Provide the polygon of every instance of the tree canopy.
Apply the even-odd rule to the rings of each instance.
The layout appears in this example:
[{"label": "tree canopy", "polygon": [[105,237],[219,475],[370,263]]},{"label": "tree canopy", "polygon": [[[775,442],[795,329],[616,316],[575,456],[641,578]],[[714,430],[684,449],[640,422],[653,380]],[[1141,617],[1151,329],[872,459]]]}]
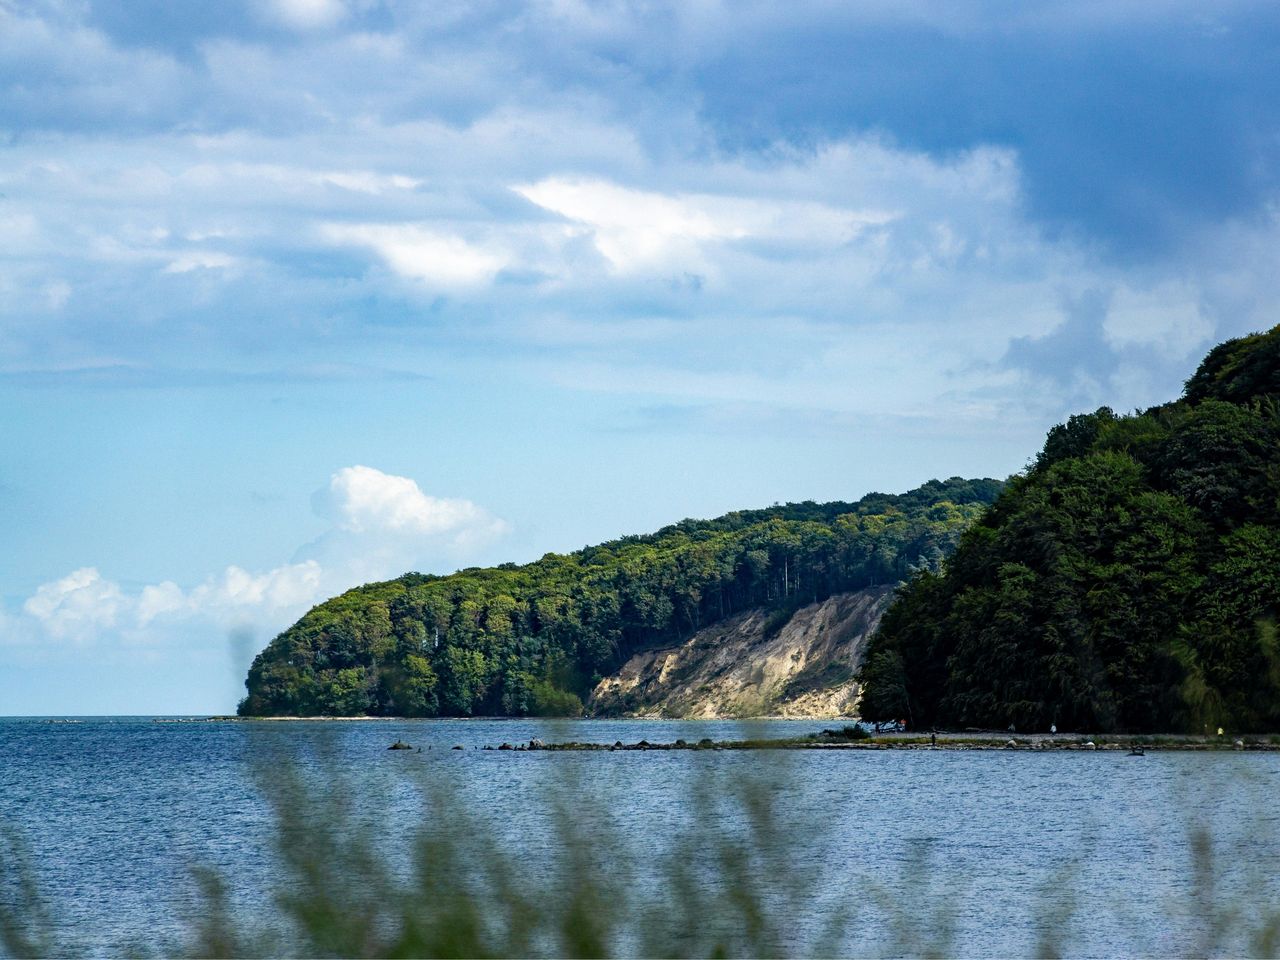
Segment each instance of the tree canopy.
[{"label": "tree canopy", "polygon": [[565,555],[549,554],[532,564],[466,569],[445,577],[409,573],[395,580],[358,587],[317,606],[272,641],[250,666],[242,715],[393,715],[397,716],[562,715],[581,713],[590,688],[641,649],[679,642],[705,626],[749,608],[793,609],[843,591],[903,581],[922,570],[937,570],[962,533],[999,494],[1000,480],[934,480],[904,495],[871,494],[854,503],[796,503],[730,513],[713,520],[685,520],[650,535],[627,537]]},{"label": "tree canopy", "polygon": [[864,716],[871,720],[908,718],[918,726],[1081,729],[1113,731],[1276,729],[1280,724],[1280,660],[1275,623],[1280,610],[1280,332],[1279,328],[1215,346],[1187,383],[1183,399],[1123,417],[1104,407],[1054,427],[1027,473],[1012,480],[986,515],[966,533],[940,573],[924,571],[901,590],[871,642],[862,672]]}]

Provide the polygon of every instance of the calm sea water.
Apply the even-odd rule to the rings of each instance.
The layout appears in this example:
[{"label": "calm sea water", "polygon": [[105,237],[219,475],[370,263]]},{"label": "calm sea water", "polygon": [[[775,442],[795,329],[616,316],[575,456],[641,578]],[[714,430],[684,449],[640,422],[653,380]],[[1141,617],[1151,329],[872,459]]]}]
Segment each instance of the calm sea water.
[{"label": "calm sea water", "polygon": [[[774,877],[807,868],[819,877],[816,914],[836,904],[860,904],[844,950],[872,954],[893,949],[885,917],[932,927],[940,914],[954,918],[953,952],[966,955],[1023,955],[1036,950],[1037,924],[1054,908],[1072,906],[1073,918],[1058,935],[1066,952],[1082,955],[1184,954],[1194,949],[1199,930],[1188,904],[1206,896],[1248,918],[1280,904],[1280,753],[1151,753],[1140,759],[1114,753],[901,751],[507,753],[469,748],[531,739],[611,742],[794,735],[820,729],[823,724],[611,721],[446,721],[250,723],[165,723],[153,718],[88,718],[76,723],[0,718],[0,822],[16,828],[31,851],[36,877],[52,910],[59,942],[96,956],[177,944],[202,906],[192,868],[211,867],[228,881],[241,911],[268,910],[280,881],[272,846],[272,816],[257,779],[284,761],[302,764],[316,789],[335,777],[348,785],[359,813],[389,836],[405,835],[422,813],[414,778],[447,783],[459,801],[512,851],[532,864],[557,854],[546,838],[548,784],[570,783],[582,818],[600,818],[646,862],[686,823],[697,784],[737,782],[775,764],[768,787],[789,841],[766,870]],[[1216,870],[1207,892],[1190,867],[1188,835],[1197,826],[1213,836]],[[425,748],[422,753],[385,750],[396,738]]]}]

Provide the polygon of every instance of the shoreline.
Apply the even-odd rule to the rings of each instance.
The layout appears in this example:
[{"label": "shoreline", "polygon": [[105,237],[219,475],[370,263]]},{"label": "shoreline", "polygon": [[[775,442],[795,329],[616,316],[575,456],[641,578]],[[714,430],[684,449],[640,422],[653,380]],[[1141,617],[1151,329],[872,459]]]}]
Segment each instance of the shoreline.
[{"label": "shoreline", "polygon": [[[546,717],[524,716],[417,717],[373,716],[264,716],[211,715],[205,716],[143,718],[155,723],[177,724],[182,723],[231,723],[358,722],[410,723],[433,722],[578,722],[583,721],[637,723],[737,723],[745,726],[760,723],[856,723],[858,718],[839,716],[804,717],[790,716],[776,716],[709,718],[651,717],[632,716],[624,717]],[[50,722],[72,722],[59,718],[38,718]]]},{"label": "shoreline", "polygon": [[980,737],[952,734],[938,736],[936,740],[915,735],[858,739],[824,736],[820,734],[802,738],[712,741],[708,737],[693,744],[681,738],[671,743],[654,743],[644,740],[631,744],[620,742],[606,744],[572,741],[544,744],[536,740],[524,745],[502,744],[496,747],[488,745],[475,749],[534,752],[557,752],[711,750],[868,750],[995,751],[1038,753],[1065,751],[1094,752],[1121,752],[1141,756],[1148,752],[1263,752],[1280,751],[1280,736],[1273,735],[1227,738],[1195,738],[1166,734],[1130,736],[1069,737],[1059,734],[1040,737]]},{"label": "shoreline", "polygon": [[[1022,734],[993,731],[938,731],[934,736],[913,732],[873,733],[866,737],[851,737],[842,731],[830,730],[801,737],[753,738],[714,741],[707,737],[692,743],[681,738],[671,742],[608,743],[577,741],[473,746],[481,750],[584,752],[588,751],[753,750],[915,750],[1044,752],[1049,751],[1115,752],[1132,750],[1212,752],[1280,751],[1280,734],[1191,735],[1174,733],[1116,734],[1044,733]],[[745,726],[760,722],[790,722],[857,723],[854,717],[769,717],[706,719],[627,717],[542,718],[501,716],[416,718],[371,716],[300,716],[244,717],[236,715],[212,715],[196,717],[152,717],[150,722],[164,724],[207,723],[302,723],[325,722],[362,723],[484,722],[579,721],[704,724],[737,722]],[[47,717],[44,722],[60,722]]]}]

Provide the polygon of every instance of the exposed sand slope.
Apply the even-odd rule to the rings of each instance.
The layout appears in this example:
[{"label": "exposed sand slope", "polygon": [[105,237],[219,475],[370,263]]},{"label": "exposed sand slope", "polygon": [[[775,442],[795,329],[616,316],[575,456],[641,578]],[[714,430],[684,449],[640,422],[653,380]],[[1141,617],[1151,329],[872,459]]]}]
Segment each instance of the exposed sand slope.
[{"label": "exposed sand slope", "polygon": [[894,588],[885,586],[833,596],[826,601],[801,608],[789,621],[769,635],[769,613],[759,610],[744,612],[698,632],[681,646],[645,651],[635,655],[613,676],[600,681],[586,706],[592,714],[702,718],[757,716],[833,717],[853,715],[859,690],[851,676],[860,663],[864,647],[889,602]]}]

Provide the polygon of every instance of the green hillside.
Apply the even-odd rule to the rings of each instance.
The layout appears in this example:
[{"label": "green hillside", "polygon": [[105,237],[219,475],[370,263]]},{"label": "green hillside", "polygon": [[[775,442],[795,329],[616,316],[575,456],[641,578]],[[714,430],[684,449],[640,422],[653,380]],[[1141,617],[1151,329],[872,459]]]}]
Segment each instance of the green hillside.
[{"label": "green hillside", "polygon": [[1125,417],[1103,408],[1053,428],[1032,468],[1010,483],[985,517],[967,532],[941,574],[923,573],[900,592],[871,645],[863,669],[863,714],[870,719],[908,718],[914,726],[1049,728],[1115,731],[1280,729],[1280,658],[1275,620],[1280,609],[1280,327],[1268,332],[1230,341],[1213,349],[1187,383],[1183,399]]},{"label": "green hillside", "polygon": [[1002,488],[1000,481],[954,479],[931,482],[902,496],[871,494],[854,503],[803,503],[732,513],[710,521],[687,520],[646,536],[628,537],[565,555],[550,554],[531,564],[464,570],[446,577],[414,574],[352,590],[312,609],[259,654],[250,668],[241,715],[348,715],[445,716],[579,713],[589,689],[639,649],[683,640],[702,627],[751,607],[778,609],[780,626],[788,611],[837,592],[905,580],[921,569],[934,569]]}]

